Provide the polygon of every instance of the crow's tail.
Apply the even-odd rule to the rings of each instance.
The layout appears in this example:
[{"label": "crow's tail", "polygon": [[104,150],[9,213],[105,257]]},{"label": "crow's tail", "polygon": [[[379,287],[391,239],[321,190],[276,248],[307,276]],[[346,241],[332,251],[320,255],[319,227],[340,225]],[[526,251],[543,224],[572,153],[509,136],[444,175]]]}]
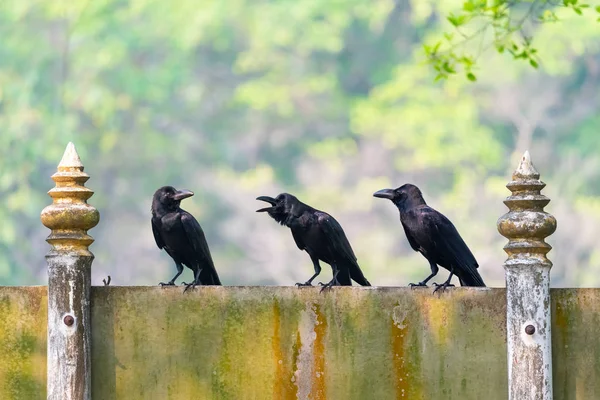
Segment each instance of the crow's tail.
[{"label": "crow's tail", "polygon": [[461,272],[460,275],[458,273],[457,275],[462,286],[482,287],[486,287],[486,285],[477,270],[478,269],[472,269],[472,270]]},{"label": "crow's tail", "polygon": [[367,280],[357,263],[353,264],[355,265],[350,266],[349,270],[350,274],[350,277],[357,283],[363,286],[371,286],[370,282]]}]

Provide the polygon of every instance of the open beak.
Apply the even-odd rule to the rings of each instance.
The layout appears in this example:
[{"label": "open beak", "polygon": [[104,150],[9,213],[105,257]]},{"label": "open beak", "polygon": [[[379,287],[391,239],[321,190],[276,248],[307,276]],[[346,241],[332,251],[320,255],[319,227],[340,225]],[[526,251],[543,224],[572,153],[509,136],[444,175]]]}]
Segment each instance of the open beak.
[{"label": "open beak", "polygon": [[275,209],[276,202],[274,198],[267,196],[261,196],[256,198],[256,200],[258,200],[266,202],[271,204],[272,205],[271,207],[267,207],[256,210],[256,212],[267,212],[271,211]]},{"label": "open beak", "polygon": [[394,197],[394,190],[392,189],[383,189],[378,191],[373,194],[374,197],[383,198],[392,200]]},{"label": "open beak", "polygon": [[180,190],[175,193],[172,198],[176,201],[179,201],[192,196],[195,194],[192,191],[183,189],[184,190]]}]

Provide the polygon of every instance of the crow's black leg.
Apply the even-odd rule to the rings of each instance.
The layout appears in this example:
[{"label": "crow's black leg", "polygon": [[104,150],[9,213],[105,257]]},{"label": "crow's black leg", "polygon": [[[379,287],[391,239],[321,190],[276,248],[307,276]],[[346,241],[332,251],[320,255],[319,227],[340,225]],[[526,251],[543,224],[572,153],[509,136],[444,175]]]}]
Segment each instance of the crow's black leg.
[{"label": "crow's black leg", "polygon": [[170,281],[166,283],[162,282],[159,283],[160,286],[170,286],[175,285],[175,280],[181,275],[183,271],[183,267],[181,263],[176,262],[177,273],[176,274]]},{"label": "crow's black leg", "polygon": [[187,284],[185,289],[184,290],[184,294],[188,289],[192,288],[192,289],[196,287],[199,283],[200,285],[199,277],[200,279],[200,274],[202,271],[201,267],[200,269],[199,267],[196,271],[195,277],[193,282],[189,284]]},{"label": "crow's black leg", "polygon": [[435,293],[439,290],[444,291],[448,287],[454,287],[454,285],[450,283],[453,276],[454,274],[452,269],[448,278],[445,282],[440,285],[439,285],[435,283],[433,284],[438,287],[432,292]]},{"label": "crow's black leg", "polygon": [[335,285],[339,285],[339,283],[337,280],[337,276],[339,272],[339,270],[334,264],[333,267],[334,271],[332,280],[326,284],[319,283],[322,285],[320,292],[323,292],[324,289],[330,288]]},{"label": "crow's black leg", "polygon": [[319,259],[316,257],[312,255],[310,255],[311,259],[313,263],[315,273],[309,280],[304,283],[300,283],[300,282],[296,283],[297,286],[312,286],[312,281],[319,275],[321,271],[321,267],[319,263]]},{"label": "crow's black leg", "polygon": [[409,283],[410,288],[411,287],[425,287],[428,281],[438,274],[439,268],[435,262],[429,261],[430,263],[431,272],[432,272],[429,276],[422,281],[418,283]]}]

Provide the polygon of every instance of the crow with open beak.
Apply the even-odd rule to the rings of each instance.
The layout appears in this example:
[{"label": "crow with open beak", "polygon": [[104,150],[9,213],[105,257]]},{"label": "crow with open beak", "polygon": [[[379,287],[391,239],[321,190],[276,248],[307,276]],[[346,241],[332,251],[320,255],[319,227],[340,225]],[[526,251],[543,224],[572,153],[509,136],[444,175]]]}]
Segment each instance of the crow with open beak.
[{"label": "crow with open beak", "polygon": [[348,286],[352,285],[351,279],[364,286],[371,286],[369,282],[364,276],[358,264],[357,259],[340,224],[330,215],[322,211],[313,208],[301,202],[294,195],[283,193],[274,198],[267,196],[261,196],[256,199],[269,203],[269,207],[261,208],[256,212],[265,212],[277,222],[291,229],[292,235],[299,249],[304,250],[308,253],[313,263],[315,273],[306,283],[297,283],[298,286],[311,286],[313,281],[321,272],[320,260],[331,265],[333,272],[333,279],[323,287],[323,289],[336,285]]}]

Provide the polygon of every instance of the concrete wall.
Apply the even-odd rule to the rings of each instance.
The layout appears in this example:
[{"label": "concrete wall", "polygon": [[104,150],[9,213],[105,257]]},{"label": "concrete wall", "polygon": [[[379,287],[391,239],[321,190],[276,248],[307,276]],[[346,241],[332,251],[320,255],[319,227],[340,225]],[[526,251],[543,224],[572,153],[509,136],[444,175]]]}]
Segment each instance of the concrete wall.
[{"label": "concrete wall", "polygon": [[600,399],[600,289],[552,289],[551,293],[552,303],[552,322],[554,399],[575,400]]},{"label": "concrete wall", "polygon": [[[431,295],[431,289],[383,288],[336,288],[329,293],[318,294],[318,288],[301,289],[282,287],[204,287],[183,295],[181,288],[135,287],[94,287],[92,293],[93,365],[92,386],[95,399],[393,399],[507,399],[507,370],[505,334],[505,291],[501,289],[454,289],[439,297]],[[46,287],[8,288],[0,288],[0,399],[45,399],[46,358]],[[552,291],[555,399],[597,399],[600,388],[600,342],[597,335],[600,318],[600,289],[557,289]]]},{"label": "concrete wall", "polygon": [[35,287],[0,287],[0,399],[5,400],[45,399],[46,385],[47,302],[47,288],[40,286]]}]

